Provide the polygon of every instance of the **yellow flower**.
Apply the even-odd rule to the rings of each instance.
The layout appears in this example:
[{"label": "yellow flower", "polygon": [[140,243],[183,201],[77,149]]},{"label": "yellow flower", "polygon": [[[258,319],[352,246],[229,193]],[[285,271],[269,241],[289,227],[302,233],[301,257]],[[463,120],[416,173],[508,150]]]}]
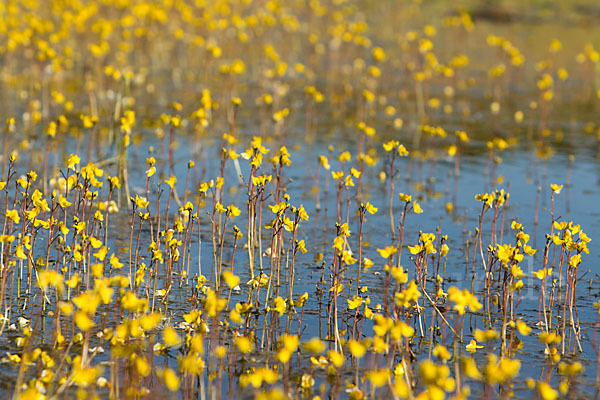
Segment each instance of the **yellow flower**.
[{"label": "yellow flower", "polygon": [[475,200],[484,202],[488,207],[491,207],[495,198],[493,194],[483,193],[485,194],[479,194],[475,196]]},{"label": "yellow flower", "polygon": [[110,184],[112,188],[117,188],[117,189],[121,187],[120,181],[118,177],[110,177],[109,180]]},{"label": "yellow flower", "polygon": [[158,313],[152,313],[142,316],[140,319],[140,323],[142,327],[145,331],[148,331],[153,329],[160,323],[161,319],[161,315]]},{"label": "yellow flower", "polygon": [[563,185],[551,184],[551,188],[553,192],[553,194],[559,194],[561,191],[563,187]]},{"label": "yellow flower", "polygon": [[129,291],[121,298],[121,305],[124,309],[136,312],[142,311],[147,309],[148,305],[146,299],[138,299],[136,295],[133,292]]},{"label": "yellow flower", "polygon": [[90,128],[94,126],[98,121],[98,118],[94,116],[83,115],[83,113],[80,117],[83,123],[84,128]]},{"label": "yellow flower", "polygon": [[317,337],[315,337],[303,343],[303,349],[309,353],[311,353],[316,354],[321,353],[325,350],[326,346],[326,344]]},{"label": "yellow flower", "polygon": [[485,373],[488,383],[492,384],[503,383],[509,379],[516,377],[519,372],[521,364],[519,360],[513,360],[506,358],[502,358],[498,363],[496,355],[490,355],[488,359],[488,363],[485,368]]},{"label": "yellow flower", "polygon": [[386,57],[384,50],[380,47],[375,47],[372,52],[373,57],[375,61],[380,62],[384,61]]},{"label": "yellow flower", "polygon": [[448,291],[448,296],[450,300],[456,303],[453,309],[457,310],[460,315],[463,315],[467,306],[469,307],[471,311],[475,312],[482,308],[482,306],[474,295],[467,289],[460,291],[455,287],[451,287]]},{"label": "yellow flower", "polygon": [[323,368],[327,367],[328,364],[329,366],[329,362],[326,357],[322,356],[320,356],[317,358],[313,356],[311,356],[310,359],[312,364],[318,367]]},{"label": "yellow flower", "polygon": [[411,303],[416,302],[421,295],[420,291],[418,290],[417,285],[414,280],[409,282],[408,287],[401,292],[395,294],[396,302],[397,305],[407,308],[411,306]]},{"label": "yellow flower", "polygon": [[338,352],[331,349],[328,353],[328,357],[331,361],[333,365],[339,368],[340,367],[344,364],[344,356]]},{"label": "yellow flower", "polygon": [[[290,154],[285,146],[281,146],[280,148],[279,161],[280,165],[284,165],[288,166],[291,165]],[[285,115],[286,117],[289,112],[287,108],[283,110],[286,111]]]},{"label": "yellow flower", "polygon": [[438,344],[433,350],[433,355],[443,361],[445,361],[449,360],[451,356],[448,350],[444,345]]},{"label": "yellow flower", "polygon": [[402,284],[407,282],[408,280],[408,272],[404,270],[403,266],[397,267],[393,266],[391,270],[392,275],[396,281],[398,283]]},{"label": "yellow flower", "polygon": [[60,274],[53,270],[43,270],[38,273],[38,282],[41,288],[44,290],[49,286],[53,286],[60,289],[63,284],[64,277]]},{"label": "yellow flower", "polygon": [[533,272],[533,275],[539,279],[542,280],[552,273],[553,269],[551,268],[544,268]]},{"label": "yellow flower", "polygon": [[165,383],[165,384],[170,391],[176,391],[179,389],[180,385],[180,381],[176,373],[171,369],[167,367],[163,372],[163,379]]},{"label": "yellow flower", "polygon": [[151,371],[151,367],[147,361],[144,357],[136,357],[135,360],[135,366],[137,371],[141,376],[145,377],[149,375]]},{"label": "yellow flower", "polygon": [[412,197],[413,196],[402,193],[399,193],[399,197],[400,201],[407,202],[405,203],[410,203],[412,201]]},{"label": "yellow flower", "polygon": [[278,214],[286,210],[288,206],[288,205],[283,201],[278,204],[273,206],[271,205],[268,206],[270,209],[274,214]]},{"label": "yellow flower", "polygon": [[[325,170],[330,170],[331,167],[326,156],[322,155],[319,155],[319,161]],[[335,177],[334,179],[336,179]]]},{"label": "yellow flower", "polygon": [[357,260],[356,259],[352,257],[352,253],[348,251],[343,251],[342,254],[342,258],[345,264],[347,265],[351,265],[355,263],[356,263]]},{"label": "yellow flower", "polygon": [[263,383],[272,384],[276,382],[279,378],[278,374],[272,369],[263,367],[256,370],[256,371],[246,374],[240,375],[240,384],[243,388],[250,384],[255,388],[259,388]]},{"label": "yellow flower", "polygon": [[344,177],[344,175],[343,171],[332,171],[332,176],[334,180],[340,179]]},{"label": "yellow flower", "polygon": [[[479,380],[483,377],[481,373],[477,368],[475,360],[471,358],[463,358],[462,361],[462,366],[466,376],[467,376],[472,379]],[[474,349],[473,351],[469,350],[470,352],[474,352]]]},{"label": "yellow flower", "polygon": [[6,210],[6,216],[16,224],[17,224],[20,222],[20,218],[19,214],[17,210]]},{"label": "yellow flower", "polygon": [[307,374],[303,374],[301,380],[301,388],[306,389],[312,388],[312,386],[314,386],[315,381],[313,377],[311,375]]},{"label": "yellow flower", "polygon": [[554,400],[558,398],[558,392],[549,385],[548,383],[544,382],[539,382],[537,386],[538,392],[543,400]]},{"label": "yellow flower", "polygon": [[554,332],[547,333],[543,332],[541,333],[540,333],[538,338],[541,343],[547,345],[555,345],[560,343],[562,339],[560,335]]},{"label": "yellow flower", "polygon": [[59,194],[59,198],[58,202],[61,207],[66,209],[67,208],[73,204],[70,202],[61,194],[60,196]]},{"label": "yellow flower", "polygon": [[519,320],[516,325],[518,330],[521,335],[528,336],[531,331],[531,327],[530,327],[525,323],[521,320]]},{"label": "yellow flower", "polygon": [[77,311],[75,314],[74,320],[77,326],[80,330],[85,332],[86,331],[90,329],[91,329],[94,324],[94,323],[89,316],[85,312],[81,311]]},{"label": "yellow flower", "polygon": [[407,149],[406,149],[404,145],[400,144],[397,149],[398,149],[398,154],[403,157],[407,156],[409,153]]},{"label": "yellow flower", "polygon": [[456,155],[457,151],[457,146],[455,145],[450,145],[448,148],[447,152],[450,157],[454,157]]},{"label": "yellow flower", "polygon": [[371,214],[374,214],[379,210],[370,203],[368,201],[366,204],[362,203],[361,204],[362,208],[363,206],[365,210]]},{"label": "yellow flower", "polygon": [[257,186],[264,186],[267,184],[265,183],[271,182],[272,178],[272,176],[270,175],[261,175],[263,176],[254,177],[253,175],[252,180],[253,184]]},{"label": "yellow flower", "polygon": [[239,285],[240,279],[238,276],[234,275],[231,271],[227,270],[225,270],[222,275],[226,283],[230,288],[234,288]]},{"label": "yellow flower", "polygon": [[294,302],[294,306],[299,308],[304,306],[308,298],[308,294],[306,291],[304,294],[299,296]]},{"label": "yellow flower", "polygon": [[291,350],[284,348],[282,348],[277,354],[276,356],[279,361],[284,364],[288,362],[293,354],[293,352],[294,350],[289,351]]},{"label": "yellow flower", "polygon": [[577,375],[583,372],[584,370],[583,365],[579,362],[576,361],[570,364],[565,362],[561,362],[558,366],[558,372],[563,375],[572,376]]},{"label": "yellow flower", "polygon": [[279,313],[279,315],[281,315],[285,313],[287,309],[287,300],[279,296],[274,299],[274,305],[273,309]]},{"label": "yellow flower", "polygon": [[76,165],[80,163],[80,159],[77,155],[73,154],[70,154],[68,158],[67,164],[67,168],[74,170],[75,170],[75,165]]},{"label": "yellow flower", "polygon": [[52,138],[56,135],[57,130],[57,126],[56,122],[52,121],[53,122],[50,122],[48,127],[46,131],[46,135]]},{"label": "yellow flower", "polygon": [[[82,311],[93,316],[96,312],[96,310],[101,301],[100,297],[94,294],[90,294],[90,292],[85,292],[80,295],[74,298],[73,299],[73,303]],[[70,278],[78,282],[79,276]],[[65,282],[70,286],[70,281]]]},{"label": "yellow flower", "polygon": [[342,236],[337,236],[334,240],[334,245],[331,247],[334,248],[341,252],[343,251],[344,237]]},{"label": "yellow flower", "polygon": [[169,179],[165,180],[165,184],[166,182],[170,187],[172,190],[177,180],[175,176],[171,176]]},{"label": "yellow flower", "polygon": [[449,247],[446,243],[442,244],[440,252],[442,257],[446,257],[447,254],[449,250]]},{"label": "yellow flower", "polygon": [[181,341],[179,336],[176,332],[172,327],[166,327],[163,332],[163,336],[164,344],[169,347],[174,346],[180,343]]},{"label": "yellow flower", "polygon": [[86,387],[93,384],[96,379],[101,372],[98,367],[81,368],[81,357],[77,356],[73,361],[74,369],[72,373],[72,379],[75,384],[80,387]]},{"label": "yellow flower", "polygon": [[215,205],[215,211],[222,213],[226,211],[226,209],[221,203],[217,201]]},{"label": "yellow flower", "polygon": [[149,201],[144,197],[140,197],[137,195],[136,194],[135,203],[139,209],[144,209],[142,208],[147,208],[149,204]]},{"label": "yellow flower", "polygon": [[353,178],[352,180],[352,175],[347,175],[344,183],[346,187],[351,187],[355,186],[354,183]]},{"label": "yellow flower", "polygon": [[348,304],[348,308],[351,310],[353,310],[359,307],[363,302],[363,298],[359,296],[353,296],[353,298],[352,299],[348,298],[347,300]]},{"label": "yellow flower", "polygon": [[246,336],[235,337],[234,342],[236,346],[242,354],[246,354],[251,352],[253,349],[253,344]]},{"label": "yellow flower", "polygon": [[351,160],[351,153],[347,151],[345,151],[339,155],[338,160],[339,161],[343,163],[347,162]]},{"label": "yellow flower", "polygon": [[381,257],[385,258],[386,259],[390,257],[397,252],[397,248],[393,246],[388,246],[382,249],[377,249],[377,250]]},{"label": "yellow flower", "polygon": [[235,206],[235,205],[232,204],[228,206],[226,210],[227,210],[228,214],[232,216],[232,218],[239,216],[241,212],[240,209]]},{"label": "yellow flower", "polygon": [[419,214],[423,212],[423,210],[420,205],[419,203],[415,202],[413,206],[413,211],[417,214]]},{"label": "yellow flower", "polygon": [[350,340],[349,342],[348,340],[348,347],[350,352],[353,356],[357,358],[361,358],[365,355],[367,348],[364,344],[358,341],[354,340]]},{"label": "yellow flower", "polygon": [[399,146],[399,142],[395,140],[391,140],[383,144],[383,147],[386,152],[390,152],[391,151],[398,146]]},{"label": "yellow flower", "polygon": [[299,240],[301,241],[297,241],[296,245],[296,249],[302,252],[303,253],[307,253],[308,249],[307,251],[304,240]]},{"label": "yellow flower", "polygon": [[119,262],[118,257],[113,254],[111,254],[109,262],[113,268],[118,269],[122,268],[124,265],[124,264]]},{"label": "yellow flower", "polygon": [[419,244],[412,246],[408,246],[409,252],[410,250],[411,254],[415,255],[419,253],[424,249],[422,245],[420,244]]},{"label": "yellow flower", "polygon": [[377,370],[368,372],[367,377],[370,381],[374,387],[379,387],[383,386],[387,383],[390,376],[390,371],[386,369],[379,369]]},{"label": "yellow flower", "polygon": [[102,246],[102,241],[92,236],[90,236],[89,239],[89,241],[92,247],[96,249],[100,248],[101,244]]},{"label": "yellow flower", "polygon": [[492,340],[497,339],[499,336],[498,332],[492,329],[486,330],[481,331],[483,330],[476,329],[474,333],[475,338],[477,342],[484,342]]}]

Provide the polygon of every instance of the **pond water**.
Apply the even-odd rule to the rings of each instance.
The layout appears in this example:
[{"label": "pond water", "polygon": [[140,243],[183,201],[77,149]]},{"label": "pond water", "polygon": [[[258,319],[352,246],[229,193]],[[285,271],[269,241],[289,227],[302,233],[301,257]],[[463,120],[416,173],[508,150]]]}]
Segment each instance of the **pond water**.
[{"label": "pond water", "polygon": [[[2,240],[2,361],[0,390],[6,396],[207,398],[259,397],[332,398],[445,396],[533,398],[586,397],[598,394],[598,300],[600,289],[596,244],[600,234],[598,143],[600,136],[599,9],[594,2],[504,1],[491,5],[483,2],[403,1],[260,2],[91,1],[9,2],[1,7],[0,117],[7,121],[3,137],[2,172],[8,181],[0,202],[5,217]],[[270,149],[256,170],[249,162],[262,147]],[[272,175],[264,189],[250,177]],[[283,214],[271,211],[280,201],[290,203]],[[301,204],[309,217],[292,223]],[[487,208],[477,194],[495,194]],[[103,172],[82,172],[89,161]],[[47,210],[33,192],[37,188],[47,201]],[[69,190],[60,179],[78,178]],[[112,189],[109,176],[119,177],[119,188]],[[117,202],[109,212],[98,201]],[[378,210],[373,215],[360,205],[369,203]],[[71,153],[81,158],[68,170]],[[195,218],[184,212],[188,200]],[[404,300],[415,288],[418,298]]]}]

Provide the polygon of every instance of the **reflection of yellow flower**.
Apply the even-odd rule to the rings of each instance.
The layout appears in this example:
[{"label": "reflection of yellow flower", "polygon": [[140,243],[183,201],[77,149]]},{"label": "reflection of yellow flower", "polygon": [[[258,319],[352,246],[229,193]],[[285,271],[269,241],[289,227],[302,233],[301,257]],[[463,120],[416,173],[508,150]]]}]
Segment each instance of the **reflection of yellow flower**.
[{"label": "reflection of yellow flower", "polygon": [[473,353],[477,351],[477,349],[485,347],[477,344],[476,340],[471,340],[466,346],[466,350],[470,352],[471,353]]}]

